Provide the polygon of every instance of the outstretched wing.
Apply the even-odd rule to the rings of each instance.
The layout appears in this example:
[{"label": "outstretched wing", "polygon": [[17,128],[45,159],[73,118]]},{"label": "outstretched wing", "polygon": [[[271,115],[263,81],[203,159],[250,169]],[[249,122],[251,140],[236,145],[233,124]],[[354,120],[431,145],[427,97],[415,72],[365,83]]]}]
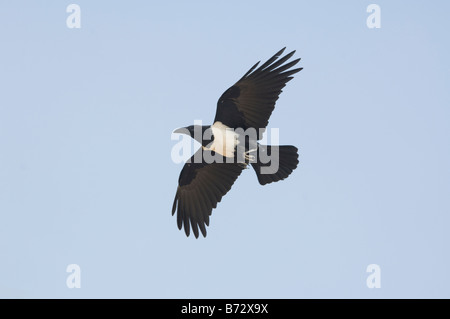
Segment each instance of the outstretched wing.
[{"label": "outstretched wing", "polygon": [[284,63],[296,53],[293,51],[281,58],[279,58],[286,48],[283,48],[266,62],[256,69],[259,63],[257,63],[235,84],[223,93],[219,99],[214,122],[220,121],[227,126],[234,128],[241,127],[245,129],[252,127],[256,129],[262,129],[266,127],[277,100],[283,88],[293,77],[292,75],[302,70],[302,68],[290,69],[300,61],[300,58],[287,63]]},{"label": "outstretched wing", "polygon": [[199,235],[199,228],[204,237],[206,237],[206,230],[205,223],[209,227],[209,217],[217,204],[230,189],[237,178],[241,174],[243,167],[237,163],[218,163],[214,162],[209,164],[203,161],[199,163],[195,163],[195,159],[199,158],[198,152],[204,152],[201,147],[184,166],[179,177],[179,185],[175,197],[172,210],[172,216],[177,210],[177,223],[180,230],[184,226],[185,234],[189,236],[191,227],[196,239]]}]

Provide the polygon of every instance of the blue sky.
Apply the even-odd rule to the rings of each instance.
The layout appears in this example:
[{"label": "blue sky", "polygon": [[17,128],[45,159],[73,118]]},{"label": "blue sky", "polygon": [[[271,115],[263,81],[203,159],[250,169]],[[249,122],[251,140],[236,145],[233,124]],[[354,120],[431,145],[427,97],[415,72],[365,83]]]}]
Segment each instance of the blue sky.
[{"label": "blue sky", "polygon": [[[450,93],[449,4],[445,2],[410,1],[376,1],[381,9],[381,29],[369,29],[366,25],[368,1],[224,1],[127,2],[119,1],[5,1],[0,3],[0,222],[0,297],[50,298],[388,298],[450,298],[449,254],[450,198]],[[280,129],[280,143],[296,145],[300,152],[300,165],[287,180],[262,187],[251,170],[246,170],[213,212],[207,238],[187,238],[177,227],[171,208],[182,164],[174,164],[170,155],[176,141],[171,140],[171,130],[197,121],[213,122],[217,98],[258,60],[265,60],[283,47],[296,51],[304,68],[284,89],[268,126]],[[68,29],[66,7],[73,2],[81,7],[81,29]],[[378,264],[381,269],[381,288],[369,289],[366,285],[368,264]],[[81,271],[81,289],[66,287],[68,264],[79,264]]]}]

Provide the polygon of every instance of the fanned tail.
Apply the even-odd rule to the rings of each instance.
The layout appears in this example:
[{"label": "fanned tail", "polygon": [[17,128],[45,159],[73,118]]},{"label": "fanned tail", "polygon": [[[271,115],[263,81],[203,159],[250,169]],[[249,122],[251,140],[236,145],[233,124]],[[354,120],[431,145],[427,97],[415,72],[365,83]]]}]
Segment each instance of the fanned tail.
[{"label": "fanned tail", "polygon": [[251,163],[251,164],[255,171],[259,182],[262,185],[282,180],[288,177],[297,166],[299,162],[298,159],[298,149],[294,146],[288,145],[280,146],[258,145],[258,157],[256,162]]}]

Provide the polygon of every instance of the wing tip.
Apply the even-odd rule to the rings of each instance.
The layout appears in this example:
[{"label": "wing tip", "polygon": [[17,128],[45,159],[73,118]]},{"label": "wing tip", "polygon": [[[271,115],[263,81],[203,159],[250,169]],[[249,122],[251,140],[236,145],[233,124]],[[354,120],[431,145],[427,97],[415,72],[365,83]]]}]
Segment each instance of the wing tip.
[{"label": "wing tip", "polygon": [[282,55],[286,48],[286,46],[284,47],[274,55],[277,56],[277,57],[281,55],[281,53]]},{"label": "wing tip", "polygon": [[172,208],[172,217],[175,214],[177,206],[178,198],[178,191],[175,196]]},{"label": "wing tip", "polygon": [[238,82],[242,80],[248,76],[259,64],[262,61],[258,61],[257,63],[250,68]]}]

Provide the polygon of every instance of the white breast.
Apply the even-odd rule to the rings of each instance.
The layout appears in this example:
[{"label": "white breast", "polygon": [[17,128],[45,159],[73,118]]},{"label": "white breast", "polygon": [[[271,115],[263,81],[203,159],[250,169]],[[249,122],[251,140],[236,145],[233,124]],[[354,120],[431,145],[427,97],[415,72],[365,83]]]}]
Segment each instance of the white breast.
[{"label": "white breast", "polygon": [[212,143],[209,147],[209,149],[226,157],[234,157],[235,148],[239,143],[238,139],[238,135],[233,129],[228,127],[219,121],[214,123],[211,127],[212,132],[214,139]]}]

